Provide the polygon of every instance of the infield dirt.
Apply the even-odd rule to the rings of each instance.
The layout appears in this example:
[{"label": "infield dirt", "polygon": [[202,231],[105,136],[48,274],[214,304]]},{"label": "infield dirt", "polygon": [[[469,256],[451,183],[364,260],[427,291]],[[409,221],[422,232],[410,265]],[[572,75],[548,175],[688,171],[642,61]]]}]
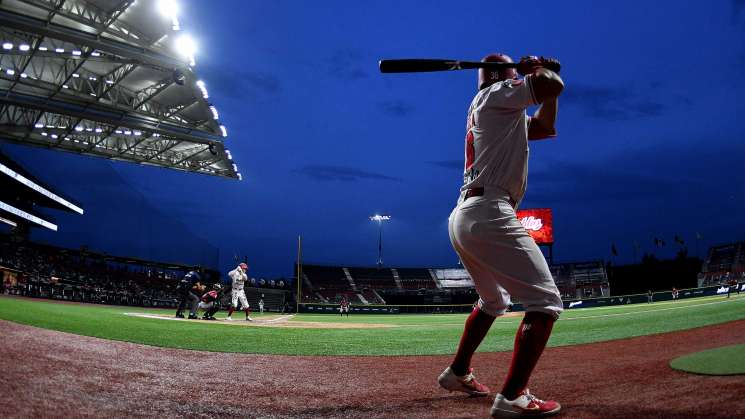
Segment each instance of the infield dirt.
[{"label": "infield dirt", "polygon": [[[434,379],[449,362],[450,356],[406,356],[372,357],[347,356],[317,357],[233,354],[167,349],[81,336],[0,321],[0,368],[3,372],[3,390],[0,394],[0,417],[153,417],[346,418],[379,417],[410,418],[449,417],[487,418],[492,397],[472,398],[440,390]],[[728,418],[745,416],[745,405],[737,402],[745,390],[743,377],[708,377],[692,375],[669,369],[669,359],[693,351],[742,342],[741,334],[732,332],[745,329],[745,319],[733,322],[691,330],[591,344],[547,349],[534,375],[531,388],[538,396],[557,399],[564,405],[563,417],[580,418],[677,417]],[[510,360],[510,352],[475,354],[473,365],[480,380],[498,391]]]}]

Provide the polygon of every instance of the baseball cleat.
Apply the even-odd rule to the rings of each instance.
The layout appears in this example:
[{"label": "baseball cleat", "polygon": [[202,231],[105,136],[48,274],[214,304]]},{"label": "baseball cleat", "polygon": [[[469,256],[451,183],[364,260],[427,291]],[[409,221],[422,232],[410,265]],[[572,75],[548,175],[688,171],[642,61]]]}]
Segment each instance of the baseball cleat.
[{"label": "baseball cleat", "polygon": [[189,319],[198,319],[198,316],[190,314],[188,318]]},{"label": "baseball cleat", "polygon": [[561,405],[557,402],[552,400],[544,401],[539,399],[533,395],[526,389],[515,399],[511,401],[506,399],[501,393],[497,395],[490,411],[492,418],[513,418],[536,417],[542,417],[556,414],[561,410]]},{"label": "baseball cleat", "polygon": [[486,396],[490,391],[488,387],[478,382],[473,375],[473,368],[469,368],[468,373],[463,376],[457,376],[448,366],[438,378],[439,385],[443,388],[450,391],[458,391],[466,393],[472,396]]},{"label": "baseball cleat", "polygon": [[230,321],[232,321],[233,320],[231,316],[229,316],[225,318],[225,320]]},{"label": "baseball cleat", "polygon": [[178,313],[174,316],[177,318],[182,318],[182,319],[186,317],[181,313]]},{"label": "baseball cleat", "polygon": [[254,320],[250,317],[246,317],[246,321],[252,322]]}]

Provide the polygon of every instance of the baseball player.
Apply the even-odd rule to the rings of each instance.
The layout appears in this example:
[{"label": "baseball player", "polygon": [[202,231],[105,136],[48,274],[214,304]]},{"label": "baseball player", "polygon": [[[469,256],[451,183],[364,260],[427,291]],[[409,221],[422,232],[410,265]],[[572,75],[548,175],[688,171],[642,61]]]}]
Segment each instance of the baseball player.
[{"label": "baseball player", "polygon": [[340,316],[344,316],[342,315],[346,314],[348,318],[349,314],[349,312],[350,304],[349,299],[348,301],[346,297],[347,296],[343,297],[340,303],[339,312],[340,312]]},{"label": "baseball player", "polygon": [[258,303],[259,307],[259,311],[261,315],[262,314],[264,313],[264,306],[263,293],[262,295],[262,299],[261,297]]},{"label": "baseball player", "polygon": [[204,294],[201,299],[198,306],[198,308],[204,310],[203,320],[218,320],[213,316],[219,309],[219,304],[220,292],[222,288],[221,284],[215,283],[212,290]]},{"label": "baseball player", "polygon": [[232,321],[232,313],[237,309],[239,300],[240,301],[242,310],[244,310],[246,314],[246,321],[254,321],[250,316],[250,309],[246,297],[244,289],[244,285],[247,279],[246,273],[248,269],[248,265],[245,263],[240,263],[237,267],[228,274],[232,281],[232,290],[231,292],[232,296],[231,305],[226,320]]},{"label": "baseball player", "polygon": [[[453,361],[438,378],[439,385],[448,390],[464,392],[474,396],[487,396],[490,390],[475,379],[470,365],[472,356],[486,335],[496,317],[504,314],[514,295],[524,305],[526,313],[517,331],[511,364],[502,389],[496,396],[491,409],[492,417],[544,416],[557,413],[561,405],[553,400],[543,401],[531,394],[527,388],[528,380],[544,349],[555,321],[563,310],[562,301],[542,252],[517,218],[515,212],[525,193],[527,181],[528,141],[554,137],[558,105],[557,98],[563,89],[563,82],[557,73],[561,65],[556,60],[536,57],[524,57],[516,69],[480,70],[478,91],[468,109],[465,143],[465,160],[464,181],[457,204],[449,217],[449,231],[451,243],[474,282],[479,296],[478,304],[466,320],[463,334]],[[509,56],[494,53],[481,60],[489,62],[513,62]],[[533,116],[526,115],[526,107],[540,105]]]}]

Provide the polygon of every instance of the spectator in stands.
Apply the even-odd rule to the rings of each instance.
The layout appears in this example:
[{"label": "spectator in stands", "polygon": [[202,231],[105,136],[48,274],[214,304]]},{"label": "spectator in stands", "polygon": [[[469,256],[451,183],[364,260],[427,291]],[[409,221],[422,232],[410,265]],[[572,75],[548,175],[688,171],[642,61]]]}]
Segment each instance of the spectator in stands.
[{"label": "spectator in stands", "polygon": [[648,302],[649,304],[653,303],[653,294],[652,290],[648,290],[647,296],[648,298]]}]

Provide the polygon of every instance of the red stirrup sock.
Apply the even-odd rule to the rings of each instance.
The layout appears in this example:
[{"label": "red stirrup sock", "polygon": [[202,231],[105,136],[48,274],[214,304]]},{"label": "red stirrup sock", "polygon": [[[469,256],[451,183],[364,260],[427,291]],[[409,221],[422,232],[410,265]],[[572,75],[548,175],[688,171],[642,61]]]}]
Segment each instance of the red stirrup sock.
[{"label": "red stirrup sock", "polygon": [[552,315],[540,312],[527,312],[524,317],[516,334],[512,361],[501,394],[509,400],[514,400],[527,386],[528,381],[543,351],[550,336],[555,319]]},{"label": "red stirrup sock", "polygon": [[495,317],[483,312],[477,305],[467,319],[465,323],[464,331],[461,338],[457,352],[451,366],[452,371],[459,376],[467,375],[471,360],[473,354],[485,337],[495,319]]},{"label": "red stirrup sock", "polygon": [[228,316],[229,317],[231,317],[233,312],[234,312],[234,309],[232,305],[231,305],[229,309]]}]

